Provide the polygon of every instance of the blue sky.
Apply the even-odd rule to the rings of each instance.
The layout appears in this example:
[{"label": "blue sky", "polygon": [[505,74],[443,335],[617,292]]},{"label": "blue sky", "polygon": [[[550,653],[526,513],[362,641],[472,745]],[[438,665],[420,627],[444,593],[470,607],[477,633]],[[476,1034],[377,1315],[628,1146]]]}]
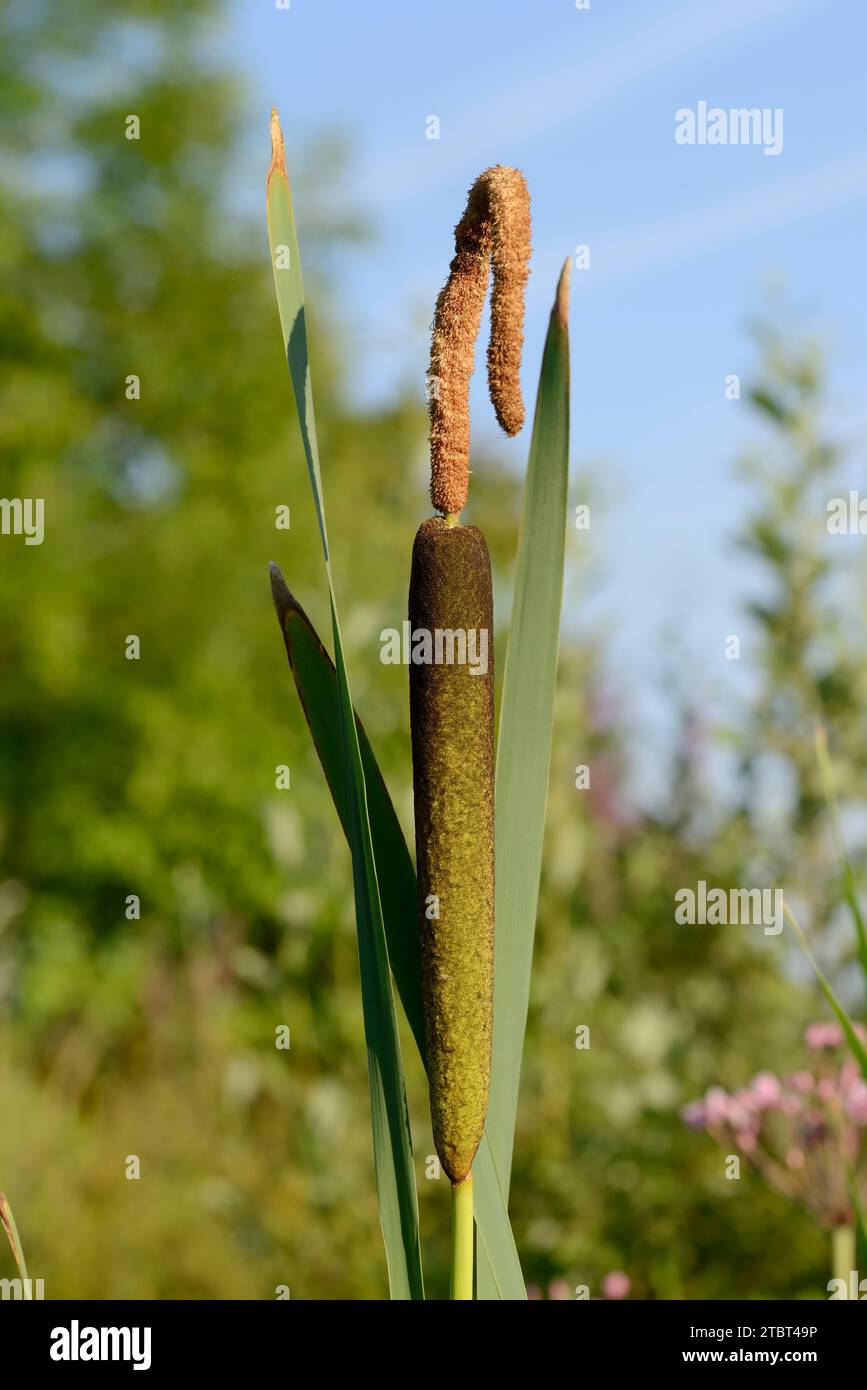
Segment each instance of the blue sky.
[{"label": "blue sky", "polygon": [[[587,11],[566,0],[441,0],[434,4],[389,0],[293,0],[286,10],[269,0],[236,4],[230,36],[233,55],[248,71],[264,127],[272,100],[280,108],[289,152],[322,126],[346,130],[355,151],[345,197],[373,217],[374,244],[345,254],[336,270],[346,325],[352,389],[360,400],[374,403],[408,382],[423,396],[427,325],[453,250],[452,231],[475,175],[492,163],[517,164],[526,174],[533,201],[534,248],[524,366],[525,394],[533,396],[550,301],[559,265],[581,243],[590,246],[590,269],[573,273],[573,469],[591,469],[601,496],[592,518],[594,612],[609,629],[611,665],[627,677],[638,716],[653,718],[651,690],[673,631],[700,693],[742,678],[722,656],[726,633],[748,633],[738,605],[751,580],[731,542],[745,503],[732,468],[740,446],[757,435],[744,406],[723,397],[727,373],[748,374],[753,355],[744,328],[772,286],[787,285],[792,303],[826,331],[833,349],[835,409],[841,426],[864,434],[867,339],[864,262],[867,243],[867,134],[862,101],[867,9],[862,0],[592,1]],[[720,107],[783,108],[783,150],[775,157],[754,146],[681,146],[674,139],[676,110],[703,102]],[[474,437],[486,440],[495,430],[480,371],[473,386]],[[501,447],[511,467],[524,468],[527,432]],[[428,116],[439,117],[440,139],[425,138]]]}]

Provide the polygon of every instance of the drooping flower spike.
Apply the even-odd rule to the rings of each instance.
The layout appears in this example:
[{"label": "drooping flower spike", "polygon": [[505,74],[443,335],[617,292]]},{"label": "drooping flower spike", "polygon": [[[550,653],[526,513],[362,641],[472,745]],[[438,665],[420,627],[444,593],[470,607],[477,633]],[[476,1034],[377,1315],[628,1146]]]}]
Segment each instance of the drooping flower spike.
[{"label": "drooping flower spike", "polygon": [[499,424],[511,436],[521,429],[525,415],[520,382],[520,365],[523,342],[524,296],[529,270],[530,246],[530,203],[526,182],[519,170],[498,165],[483,172],[470,189],[467,207],[455,231],[456,251],[447,281],[438,298],[434,318],[429,375],[431,470],[431,496],[434,507],[444,515],[458,515],[467,502],[470,442],[469,385],[474,366],[474,352],[492,265],[491,333],[487,356],[489,392]]}]

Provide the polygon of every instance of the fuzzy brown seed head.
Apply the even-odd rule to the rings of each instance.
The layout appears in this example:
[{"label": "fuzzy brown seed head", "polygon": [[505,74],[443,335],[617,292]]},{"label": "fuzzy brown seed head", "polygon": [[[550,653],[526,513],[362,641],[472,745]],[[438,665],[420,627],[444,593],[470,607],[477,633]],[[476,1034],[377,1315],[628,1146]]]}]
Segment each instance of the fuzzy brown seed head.
[{"label": "fuzzy brown seed head", "polygon": [[489,277],[489,262],[493,267],[488,375],[490,396],[500,425],[509,435],[519,432],[525,418],[520,382],[520,364],[523,341],[524,292],[529,272],[530,242],[529,194],[523,175],[516,169],[498,165],[481,174],[470,190],[467,207],[455,231],[456,252],[447,281],[437,300],[433,328],[429,378],[430,410],[431,496],[434,507],[445,515],[459,513],[467,502],[470,434],[469,385],[474,366],[474,354]]}]

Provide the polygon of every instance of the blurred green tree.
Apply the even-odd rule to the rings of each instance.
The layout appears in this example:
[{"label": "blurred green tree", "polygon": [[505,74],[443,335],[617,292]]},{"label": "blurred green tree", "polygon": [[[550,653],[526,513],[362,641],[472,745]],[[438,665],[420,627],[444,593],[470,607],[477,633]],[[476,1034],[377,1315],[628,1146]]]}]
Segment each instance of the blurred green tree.
[{"label": "blurred green tree", "polygon": [[842,483],[847,445],[842,433],[832,425],[826,357],[819,337],[794,327],[781,310],[755,324],[754,334],[761,361],[749,399],[766,428],[763,443],[746,454],[740,467],[752,490],[751,509],[740,541],[757,564],[755,595],[748,608],[756,633],[750,660],[754,678],[749,714],[739,733],[741,797],[737,821],[766,877],[781,884],[819,938],[827,964],[836,970],[854,955],[854,933],[845,911],[840,913],[840,869],[815,748],[816,730],[827,732],[836,790],[845,810],[858,813],[867,783],[867,746],[861,717],[867,695],[867,669],[859,574],[850,544],[829,530],[829,502],[847,492]]},{"label": "blurred green tree", "polygon": [[[3,109],[0,333],[4,493],[45,499],[46,537],[40,548],[4,537],[0,619],[0,1005],[7,1063],[0,1162],[55,1294],[174,1288],[270,1295],[256,1270],[235,1270],[246,1241],[272,1250],[267,1223],[333,1203],[341,1182],[357,1185],[341,1220],[362,1248],[377,1245],[365,1142],[366,1096],[346,855],[294,695],[270,601],[266,563],[277,557],[314,617],[322,616],[318,547],[279,338],[263,218],[242,211],[260,207],[268,158],[267,109],[261,110],[261,160],[240,166],[241,90],[215,59],[215,7],[87,0],[75,7],[11,4],[0,21]],[[413,468],[425,442],[422,397],[364,417],[344,406],[322,268],[336,239],[354,232],[352,220],[323,215],[321,193],[340,180],[337,148],[296,155],[313,302],[315,374],[331,513],[344,545],[337,574],[359,576],[351,642],[373,678],[355,683],[386,763],[407,766],[401,740],[405,691],[377,665],[379,617],[401,618],[413,521]],[[119,1149],[145,1144],[160,1173],[152,1221],[135,1228],[144,1250],[135,1270],[117,1267],[132,1218]],[[202,1217],[200,1186],[228,1204],[211,1252],[189,1234]],[[353,1120],[340,1180],[320,1179],[323,1136]],[[200,1253],[187,1270],[162,1268],[158,1248],[172,1227]],[[273,1189],[288,1162],[301,1175],[269,1212],[249,1192]],[[295,1043],[291,1071],[274,1048],[274,1027],[289,1021]],[[355,1270],[359,1288],[384,1286],[373,1254]],[[291,765],[292,791],[276,790],[275,768]],[[291,530],[276,529],[277,507],[290,507]],[[61,1207],[71,1238],[54,1236]],[[131,635],[140,639],[140,657],[126,659]],[[138,1125],[128,1111],[131,1092],[142,1109]],[[340,1258],[339,1232],[323,1263]]]}]

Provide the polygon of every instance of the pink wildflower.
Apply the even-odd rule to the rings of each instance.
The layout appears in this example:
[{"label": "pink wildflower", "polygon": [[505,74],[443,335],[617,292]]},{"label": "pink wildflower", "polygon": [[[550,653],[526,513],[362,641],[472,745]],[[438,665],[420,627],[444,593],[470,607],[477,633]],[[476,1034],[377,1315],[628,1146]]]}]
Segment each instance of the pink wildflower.
[{"label": "pink wildflower", "polygon": [[[805,1032],[811,1065],[780,1078],[768,1071],[759,1072],[748,1086],[729,1093],[719,1086],[710,1086],[703,1099],[688,1103],[681,1112],[684,1122],[694,1128],[704,1128],[726,1153],[736,1146],[770,1186],[801,1205],[826,1227],[853,1222],[850,1178],[852,1174],[862,1203],[867,1203],[867,1083],[845,1047],[846,1040],[839,1024],[824,1022],[810,1025]],[[865,1036],[862,1025],[857,1024],[858,1036]]]},{"label": "pink wildflower", "polygon": [[631,1282],[627,1274],[620,1270],[615,1270],[608,1273],[605,1277],[602,1284],[603,1296],[610,1300],[620,1300],[628,1297],[631,1287]]},{"label": "pink wildflower", "polygon": [[771,1107],[779,1103],[781,1095],[781,1086],[778,1078],[769,1072],[761,1072],[753,1080],[751,1084],[751,1091],[756,1104],[762,1109]]}]

